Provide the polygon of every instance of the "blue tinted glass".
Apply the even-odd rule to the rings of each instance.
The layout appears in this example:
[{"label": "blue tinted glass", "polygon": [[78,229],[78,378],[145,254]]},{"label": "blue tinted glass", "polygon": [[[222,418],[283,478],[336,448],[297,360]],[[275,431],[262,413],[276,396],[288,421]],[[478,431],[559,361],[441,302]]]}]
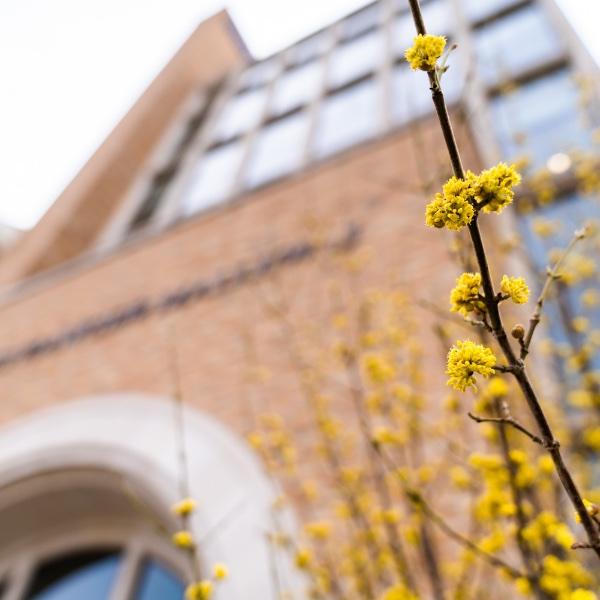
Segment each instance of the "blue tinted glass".
[{"label": "blue tinted glass", "polygon": [[108,600],[120,560],[120,555],[112,555],[78,568],[72,569],[39,592],[29,596],[29,600]]},{"label": "blue tinted glass", "polygon": [[267,126],[261,130],[252,149],[251,156],[245,178],[245,182],[250,186],[256,186],[289,173],[300,167],[305,147],[305,142],[308,131],[308,115],[306,111],[300,111],[277,121]]},{"label": "blue tinted glass", "polygon": [[578,102],[578,90],[567,71],[559,71],[525,85],[511,93],[500,96],[493,100],[491,106],[493,119],[502,152],[506,158],[513,158],[519,155],[528,154],[534,166],[541,166],[548,157],[558,152],[564,152],[572,149],[589,147],[591,140],[589,127],[585,126]]},{"label": "blue tinted glass", "polygon": [[486,83],[495,83],[502,80],[510,80],[511,77],[557,58],[562,55],[562,46],[556,33],[539,7],[533,5],[514,12],[478,30],[475,34],[475,54],[478,60],[480,75]]},{"label": "blue tinted glass", "polygon": [[490,16],[512,5],[516,4],[519,0],[462,0],[463,7],[468,18],[473,21],[477,21]]},{"label": "blue tinted glass", "polygon": [[[600,219],[600,205],[597,199],[578,195],[574,196],[554,202],[520,218],[520,230],[534,267],[540,273],[544,273],[549,262],[548,253],[554,249],[566,248],[575,230],[581,227],[587,221]],[[581,295],[584,290],[598,285],[596,278],[584,280],[581,284],[565,287],[563,291],[563,310],[566,305],[573,316],[579,316],[583,314],[590,319],[592,329],[600,327],[600,314],[597,310],[585,311],[581,301]],[[564,324],[564,320],[555,301],[545,303],[544,311],[551,334],[555,341],[563,343],[569,340]],[[551,236],[543,238],[533,233],[535,223],[538,218],[552,221],[556,226],[555,233]],[[577,248],[577,253],[592,257],[594,251],[584,242]],[[594,362],[600,361],[600,357],[595,357]]]},{"label": "blue tinted glass", "polygon": [[135,595],[135,600],[181,600],[183,597],[185,586],[173,573],[153,560],[145,562],[140,579],[139,585]]},{"label": "blue tinted glass", "polygon": [[341,150],[372,137],[377,132],[379,108],[377,103],[378,97],[378,89],[371,78],[363,82],[330,96],[322,103],[318,120],[315,142],[317,156],[325,156]]}]

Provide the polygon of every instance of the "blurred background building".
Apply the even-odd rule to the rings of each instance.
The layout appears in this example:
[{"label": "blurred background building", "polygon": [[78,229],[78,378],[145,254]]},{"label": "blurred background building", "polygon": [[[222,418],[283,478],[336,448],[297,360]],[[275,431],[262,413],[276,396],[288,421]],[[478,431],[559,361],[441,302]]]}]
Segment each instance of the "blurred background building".
[{"label": "blurred background building", "polygon": [[[161,532],[176,529],[168,507],[179,498],[183,474],[178,449],[176,390],[185,402],[185,433],[191,491],[201,504],[193,523],[206,565],[219,560],[230,565],[231,577],[217,592],[218,599],[274,599],[273,560],[265,535],[270,526],[273,488],[242,439],[252,430],[256,414],[275,409],[291,420],[300,439],[308,428],[287,362],[279,356],[278,333],[264,318],[263,284],[276,278],[285,289],[295,289],[294,315],[311,320],[327,312],[320,262],[325,255],[343,255],[364,242],[376,257],[364,276],[365,287],[391,283],[429,299],[445,298],[456,271],[443,236],[430,236],[423,225],[424,200],[449,173],[424,74],[411,72],[402,57],[415,31],[405,0],[381,0],[267,59],[254,64],[226,12],[202,23],[35,228],[4,250],[0,266],[2,290],[0,372],[3,401],[0,411],[0,596],[9,600],[165,600],[180,598],[189,567]],[[596,66],[552,0],[431,0],[422,4],[429,30],[459,44],[443,82],[467,165],[475,170],[501,158],[513,160],[527,156],[532,174],[540,172],[560,190],[550,202],[513,213],[511,227],[529,243],[531,263],[542,269],[546,250],[529,232],[536,217],[548,214],[574,226],[585,216],[598,216],[598,207],[575,190],[571,151],[594,148]],[[247,388],[248,330],[252,336],[252,351],[281,364],[275,376],[280,395],[250,400]],[[558,233],[548,245],[565,243]]]}]

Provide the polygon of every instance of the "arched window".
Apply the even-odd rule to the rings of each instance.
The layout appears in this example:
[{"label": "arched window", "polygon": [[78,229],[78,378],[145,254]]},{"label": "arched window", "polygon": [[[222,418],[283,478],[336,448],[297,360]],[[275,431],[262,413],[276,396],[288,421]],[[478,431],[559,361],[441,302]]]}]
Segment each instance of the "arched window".
[{"label": "arched window", "polygon": [[100,469],[61,469],[22,479],[0,491],[0,528],[2,539],[0,554],[1,599],[19,600],[182,600],[188,568],[180,552],[170,546],[168,538],[164,533],[175,526],[168,514],[163,514],[148,503],[147,491],[132,488],[119,474]]},{"label": "arched window", "polygon": [[[43,410],[0,429],[0,600],[180,600],[192,573],[187,555],[171,545],[170,536],[182,526],[169,508],[179,499],[179,466],[174,421],[175,406],[172,401],[138,394],[117,394],[74,401]],[[273,528],[272,506],[276,494],[245,443],[212,418],[186,406],[184,414],[190,493],[199,503],[189,525],[198,544],[202,571],[207,574],[216,562],[226,563],[231,576],[219,585],[216,598],[276,598],[272,572],[274,559],[290,589],[299,589],[287,557],[274,556],[265,534]]]}]

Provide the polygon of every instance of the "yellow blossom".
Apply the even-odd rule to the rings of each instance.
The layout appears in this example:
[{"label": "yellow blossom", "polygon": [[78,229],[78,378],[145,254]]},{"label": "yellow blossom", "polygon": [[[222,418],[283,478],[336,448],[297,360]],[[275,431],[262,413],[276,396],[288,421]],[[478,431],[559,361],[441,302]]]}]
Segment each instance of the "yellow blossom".
[{"label": "yellow blossom", "polygon": [[184,530],[177,532],[173,534],[172,538],[172,542],[176,547],[184,549],[190,549],[194,547],[195,543],[191,532]]},{"label": "yellow blossom", "polygon": [[596,451],[600,450],[600,426],[586,428],[583,433],[583,441],[586,446]]},{"label": "yellow blossom", "polygon": [[522,304],[528,301],[530,292],[527,284],[524,278],[520,277],[511,277],[504,275],[501,282],[501,287],[502,293],[508,295],[513,302],[517,304]]},{"label": "yellow blossom", "polygon": [[228,577],[229,573],[227,566],[221,563],[218,563],[213,566],[213,575],[216,580],[222,580]]},{"label": "yellow blossom", "polygon": [[459,230],[463,227],[470,224],[474,216],[475,211],[470,200],[471,196],[471,184],[469,180],[452,177],[443,187],[443,193],[437,193],[433,201],[426,206],[426,225],[436,228],[441,228],[445,227],[452,230]]},{"label": "yellow blossom", "polygon": [[304,527],[308,535],[313,538],[322,540],[326,539],[330,536],[332,528],[330,523],[326,522],[312,522],[314,523],[309,523]]},{"label": "yellow blossom", "polygon": [[504,163],[500,163],[489,169],[483,171],[475,179],[472,185],[473,196],[478,204],[482,204],[484,212],[500,212],[513,201],[514,195],[513,187],[518,185],[521,181],[521,177],[513,165],[508,165]]},{"label": "yellow blossom", "polygon": [[438,36],[427,34],[426,35],[418,34],[414,39],[413,46],[405,51],[405,56],[410,65],[413,70],[419,70],[430,71],[434,70],[437,62],[443,52],[446,45],[446,38],[442,36]]},{"label": "yellow blossom", "polygon": [[171,507],[171,511],[178,516],[188,516],[196,510],[197,502],[193,498],[189,497],[183,499],[176,503]]},{"label": "yellow blossom", "polygon": [[581,298],[582,305],[588,308],[593,308],[597,307],[600,303],[600,294],[597,290],[592,288],[588,288],[582,293]]},{"label": "yellow blossom", "polygon": [[199,582],[193,583],[186,588],[185,595],[186,600],[209,600],[212,596],[213,589],[213,585],[211,581],[207,580],[204,580]]},{"label": "yellow blossom", "polygon": [[456,345],[452,347],[448,354],[447,367],[446,373],[449,377],[448,381],[448,385],[459,391],[464,391],[471,386],[475,386],[475,381],[474,374],[477,373],[487,377],[493,374],[496,363],[496,357],[490,348],[475,343],[469,340],[458,341]]},{"label": "yellow blossom", "polygon": [[598,600],[598,596],[594,592],[581,588],[577,588],[569,595],[569,600]]},{"label": "yellow blossom", "polygon": [[364,357],[363,362],[363,367],[367,376],[372,383],[377,384],[384,383],[393,379],[395,375],[395,370],[393,364],[384,356],[376,354],[369,354]]},{"label": "yellow blossom", "polygon": [[[583,502],[587,512],[591,516],[597,516],[600,511],[600,507],[597,505],[584,498]],[[580,523],[581,521],[579,514],[575,511],[575,518],[576,522]]]},{"label": "yellow blossom", "polygon": [[573,319],[571,323],[574,331],[580,333],[584,333],[589,327],[589,319],[580,316]]},{"label": "yellow blossom", "polygon": [[500,377],[495,376],[491,378],[488,385],[486,389],[486,394],[492,397],[497,398],[505,397],[508,394],[509,390],[508,384]]},{"label": "yellow blossom", "polygon": [[548,237],[556,233],[558,228],[558,224],[557,222],[539,218],[533,220],[532,225],[533,230],[538,236],[543,237]]},{"label": "yellow blossom", "polygon": [[418,600],[418,596],[401,584],[398,584],[386,590],[380,600]]},{"label": "yellow blossom", "polygon": [[532,590],[531,584],[527,578],[523,577],[518,577],[515,581],[515,586],[518,592],[523,595],[530,595]]},{"label": "yellow blossom", "polygon": [[485,305],[480,295],[481,277],[480,273],[471,273],[467,272],[462,274],[457,278],[455,286],[451,292],[450,298],[451,308],[451,312],[459,312],[465,316],[470,312],[476,311],[483,312]]},{"label": "yellow blossom", "polygon": [[298,568],[302,570],[308,569],[312,561],[312,556],[309,550],[304,548],[300,548],[297,552],[295,556],[295,563]]},{"label": "yellow blossom", "polygon": [[469,488],[471,483],[471,479],[469,473],[463,468],[459,466],[455,466],[450,469],[450,476],[455,486],[461,489],[465,489]]},{"label": "yellow blossom", "polygon": [[373,441],[381,445],[401,445],[406,442],[406,437],[402,434],[400,432],[394,431],[386,427],[379,427],[374,430],[372,437]]}]

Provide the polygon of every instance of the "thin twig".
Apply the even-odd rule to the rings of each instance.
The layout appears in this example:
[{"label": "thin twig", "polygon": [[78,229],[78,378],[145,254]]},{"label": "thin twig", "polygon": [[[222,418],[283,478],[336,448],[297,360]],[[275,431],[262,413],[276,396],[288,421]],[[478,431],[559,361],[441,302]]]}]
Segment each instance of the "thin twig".
[{"label": "thin twig", "polygon": [[539,296],[536,302],[535,310],[530,319],[529,326],[526,334],[520,342],[521,349],[520,356],[521,360],[525,360],[529,352],[530,345],[535,331],[540,321],[543,306],[552,282],[560,277],[559,270],[567,256],[568,256],[576,244],[585,237],[585,230],[579,230],[575,232],[573,237],[568,245],[556,262],[553,268],[548,268],[546,274],[546,278]]},{"label": "thin twig", "polygon": [[[561,483],[582,523],[591,546],[600,560],[600,532],[588,513],[584,504],[583,499],[563,458],[557,441],[523,365],[523,361],[518,359],[511,345],[501,319],[488,261],[478,223],[478,214],[475,215],[468,229],[482,279],[482,284],[487,309],[494,335],[509,364],[515,368],[513,375],[517,381],[550,455]],[[455,176],[460,179],[464,179],[464,171],[461,158],[437,72],[433,70],[428,72],[432,97]],[[424,35],[426,31],[419,0],[409,0],[410,5],[417,32]]]},{"label": "thin twig", "polygon": [[512,417],[508,418],[502,417],[480,417],[468,411],[468,416],[474,421],[478,423],[489,423],[509,425],[520,431],[533,441],[538,444],[544,447],[544,441],[538,436],[532,433]]}]

